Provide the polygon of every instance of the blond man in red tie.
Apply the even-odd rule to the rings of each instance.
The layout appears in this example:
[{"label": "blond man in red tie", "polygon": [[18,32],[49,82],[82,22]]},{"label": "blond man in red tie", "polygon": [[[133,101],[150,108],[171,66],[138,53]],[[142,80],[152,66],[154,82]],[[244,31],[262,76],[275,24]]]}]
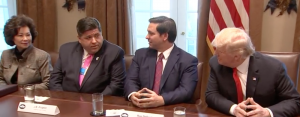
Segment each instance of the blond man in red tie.
[{"label": "blond man in red tie", "polygon": [[136,51],[130,67],[127,73],[125,84],[125,95],[126,99],[130,100],[135,105],[142,108],[148,108],[186,102],[190,101],[193,95],[194,91],[196,87],[198,77],[197,72],[197,66],[198,62],[197,58],[190,54],[179,48],[174,44],[177,34],[176,25],[173,19],[164,16],[160,16],[149,19],[150,24],[148,25],[146,38],[149,42],[149,48],[142,48]]},{"label": "blond man in red tie", "polygon": [[125,73],[124,52],[122,48],[103,39],[101,26],[97,19],[91,17],[87,17],[79,20],[76,27],[78,35],[78,41],[74,42],[70,42],[65,44],[60,47],[59,53],[59,57],[50,78],[50,90],[69,91],[73,92],[90,93],[102,93],[105,95],[123,95],[123,89],[124,85]]},{"label": "blond man in red tie", "polygon": [[297,115],[300,110],[300,97],[290,78],[287,74],[285,65],[274,58],[267,56],[255,51],[254,47],[248,34],[244,30],[237,28],[225,28],[217,34],[212,44],[215,49],[215,55],[211,58],[209,62],[211,69],[206,92],[206,101],[209,107],[226,114],[230,114],[239,117],[291,117]]}]

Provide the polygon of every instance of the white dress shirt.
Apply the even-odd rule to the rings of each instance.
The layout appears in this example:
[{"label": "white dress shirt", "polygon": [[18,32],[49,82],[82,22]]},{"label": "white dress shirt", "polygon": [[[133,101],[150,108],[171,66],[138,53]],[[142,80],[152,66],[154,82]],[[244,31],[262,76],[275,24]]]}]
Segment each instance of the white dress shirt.
[{"label": "white dress shirt", "polygon": [[[167,62],[169,56],[174,46],[173,44],[173,46],[163,52],[163,56],[164,54],[164,58],[162,59],[163,65],[162,73],[163,73],[165,66]],[[157,62],[159,58],[160,57],[158,57],[160,53],[162,53],[162,52],[159,52],[157,54]]]},{"label": "white dress shirt", "polygon": [[[248,73],[249,63],[250,57],[247,57],[242,64],[237,67],[237,73],[241,84],[243,95],[243,100],[246,100],[246,89],[247,79]],[[234,110],[237,105],[238,104],[235,104],[231,106],[230,111],[231,114],[234,115],[233,112],[234,114]],[[267,108],[266,108],[270,113],[271,117],[273,117],[273,114],[271,110]]]},{"label": "white dress shirt", "polygon": [[246,98],[246,87],[247,79],[249,64],[249,58],[251,57],[247,57],[243,63],[237,67],[237,73],[240,80],[243,94],[243,100],[247,99]]},{"label": "white dress shirt", "polygon": [[[82,63],[81,67],[82,67],[85,61],[89,55],[87,51],[84,49],[83,48],[84,51],[82,59]],[[84,73],[84,75],[85,75],[90,65],[88,65]]]},{"label": "white dress shirt", "polygon": [[[164,70],[164,69],[167,62],[169,56],[174,47],[174,43],[172,46],[172,47],[169,48],[163,52],[163,56],[164,54],[164,58],[162,60],[163,64],[162,75]],[[133,92],[129,94],[128,96],[129,102],[130,100],[130,96],[134,93],[136,92]],[[160,53],[162,53],[162,52],[159,52],[157,54],[157,62],[159,58],[160,57],[158,57]]]}]

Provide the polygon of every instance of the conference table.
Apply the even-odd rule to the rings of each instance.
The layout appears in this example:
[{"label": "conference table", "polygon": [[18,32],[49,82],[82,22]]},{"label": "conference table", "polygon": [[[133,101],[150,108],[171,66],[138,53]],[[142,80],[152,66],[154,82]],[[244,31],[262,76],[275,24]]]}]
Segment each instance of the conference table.
[{"label": "conference table", "polygon": [[[91,94],[78,93],[70,92],[57,91],[41,90],[35,90],[36,97],[37,96],[51,97],[50,98],[42,102],[37,103],[40,104],[55,105],[59,108],[60,112],[58,115],[53,116],[49,115],[37,114],[22,112],[18,112],[17,109],[19,102],[24,102],[24,91],[20,88],[19,90],[13,93],[4,96],[0,98],[0,116],[3,117],[91,117],[90,113],[92,110],[92,98]],[[146,113],[161,114],[167,117],[173,117],[173,108],[179,106],[186,107],[186,117],[216,117],[223,116],[221,117],[227,116],[212,109],[208,108],[205,103],[193,104],[184,103],[153,108],[143,109],[144,108],[139,108],[135,106],[130,102],[126,101],[124,97],[108,96],[104,96],[103,102],[103,106],[104,110],[109,109],[124,109],[130,111],[144,112]]]}]

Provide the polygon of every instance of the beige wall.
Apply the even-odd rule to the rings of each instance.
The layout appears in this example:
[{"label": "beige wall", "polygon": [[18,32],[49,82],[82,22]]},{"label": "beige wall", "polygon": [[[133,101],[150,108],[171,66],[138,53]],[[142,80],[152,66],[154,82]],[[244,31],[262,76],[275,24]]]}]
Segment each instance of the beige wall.
[{"label": "beige wall", "polygon": [[77,41],[77,37],[76,26],[78,20],[86,16],[86,13],[83,11],[78,11],[78,9],[77,4],[74,5],[73,10],[72,9],[69,13],[66,8],[61,7],[64,5],[65,1],[63,0],[57,0],[57,29],[58,27],[57,32],[58,37],[57,44],[57,52],[59,48],[62,44],[63,44],[67,42],[76,41]]},{"label": "beige wall", "polygon": [[[295,30],[297,15],[298,14],[293,11],[289,15],[286,11],[282,16],[278,16],[278,15],[280,11],[279,9],[276,9],[273,14],[274,15],[271,15],[271,11],[269,10],[263,13],[262,32],[261,50],[264,51],[283,52],[292,52],[293,48],[293,43]],[[264,0],[264,6],[266,6],[269,0]],[[297,0],[298,3],[299,0]]]}]

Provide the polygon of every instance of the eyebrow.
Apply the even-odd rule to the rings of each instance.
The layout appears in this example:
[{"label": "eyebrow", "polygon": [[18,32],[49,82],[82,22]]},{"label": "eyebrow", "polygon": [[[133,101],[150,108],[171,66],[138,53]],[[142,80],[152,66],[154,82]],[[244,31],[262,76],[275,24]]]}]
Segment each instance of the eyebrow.
[{"label": "eyebrow", "polygon": [[30,32],[23,33],[20,32],[20,33],[17,34],[30,34]]},{"label": "eyebrow", "polygon": [[100,33],[94,33],[86,36],[93,36],[99,34],[100,36]]},{"label": "eyebrow", "polygon": [[149,30],[147,30],[149,34],[150,33],[155,33]]},{"label": "eyebrow", "polygon": [[101,33],[92,33],[94,34],[87,35],[83,36],[85,35],[82,35],[84,38],[89,37],[96,35],[101,35]]}]

